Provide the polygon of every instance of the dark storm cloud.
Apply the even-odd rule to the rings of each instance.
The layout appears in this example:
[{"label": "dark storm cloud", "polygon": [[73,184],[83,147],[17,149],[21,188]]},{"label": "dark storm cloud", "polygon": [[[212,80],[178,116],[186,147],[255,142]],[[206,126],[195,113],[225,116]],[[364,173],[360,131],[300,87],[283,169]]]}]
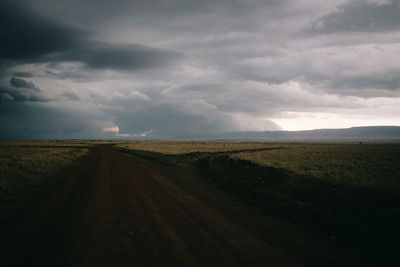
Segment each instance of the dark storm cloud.
[{"label": "dark storm cloud", "polygon": [[0,3],[0,30],[2,33],[2,40],[0,43],[0,59],[7,60],[16,60],[27,61],[38,60],[44,55],[55,52],[64,51],[79,46],[87,33],[81,29],[76,28],[37,14],[31,11],[23,6],[11,1],[6,1]]},{"label": "dark storm cloud", "polygon": [[38,91],[41,91],[39,90],[32,90],[31,88],[23,87],[14,87],[0,86],[0,102],[25,102],[29,101],[34,102],[46,102],[52,100],[47,97]]},{"label": "dark storm cloud", "polygon": [[61,98],[67,99],[68,100],[72,100],[76,101],[80,100],[80,98],[76,93],[72,92],[65,92],[61,94]]},{"label": "dark storm cloud", "polygon": [[8,128],[2,136],[17,136],[20,130],[25,136],[40,137],[101,137],[109,128],[108,134],[128,134],[132,137],[143,133],[160,138],[174,138],[212,135],[227,131],[248,130],[276,130],[281,128],[273,120],[294,114],[332,111],[345,117],[353,112],[360,116],[375,113],[381,103],[385,103],[380,112],[389,119],[399,115],[396,105],[400,88],[400,64],[397,59],[400,52],[399,0],[334,0],[330,1],[310,0],[206,0],[202,1],[186,0],[25,0],[15,1],[3,0],[0,4],[0,29],[2,33],[0,45],[0,122]]},{"label": "dark storm cloud", "polygon": [[131,70],[160,67],[166,65],[170,62],[179,57],[178,53],[170,51],[149,48],[145,46],[135,44],[121,45],[98,43],[85,43],[87,44],[72,51],[49,56],[51,60],[62,61],[75,61],[84,62],[88,68],[99,69],[107,68],[119,70]]},{"label": "dark storm cloud", "polygon": [[35,76],[34,74],[27,72],[17,72],[13,73],[14,78],[15,77],[26,78],[31,78]]},{"label": "dark storm cloud", "polygon": [[376,77],[349,77],[345,79],[333,79],[326,85],[331,88],[342,89],[346,89],[350,88],[357,89],[369,88],[380,89],[384,89],[394,91],[400,90],[400,72],[396,73],[390,73]]},{"label": "dark storm cloud", "polygon": [[397,31],[400,27],[400,0],[380,1],[374,1],[356,0],[339,6],[337,11],[321,18],[315,25],[314,30],[318,32],[329,33],[348,31],[361,31],[365,32],[388,31]]},{"label": "dark storm cloud", "polygon": [[41,92],[41,89],[32,82],[24,79],[13,76],[9,81],[9,85],[1,86],[0,84],[0,93],[1,97],[0,102],[24,102],[28,101],[35,102],[46,102],[51,100]]},{"label": "dark storm cloud", "polygon": [[15,87],[20,88],[30,89],[36,92],[39,92],[40,90],[40,88],[36,86],[33,82],[27,81],[23,79],[13,76],[10,80],[10,84]]},{"label": "dark storm cloud", "polygon": [[279,6],[281,1],[277,0],[251,0],[247,1],[235,0],[211,0],[199,1],[177,0],[116,0],[112,1],[104,0],[74,0],[58,2],[50,0],[32,0],[31,2],[48,12],[55,12],[60,13],[67,17],[72,17],[82,22],[87,22],[103,20],[127,15],[132,16],[147,17],[154,20],[162,20],[166,18],[173,18],[185,16],[190,17],[196,14],[211,13],[226,14],[234,16],[240,14],[246,14],[247,10],[252,10],[268,5],[271,9],[275,6]]},{"label": "dark storm cloud", "polygon": [[42,139],[53,138],[90,138],[99,137],[98,133],[101,132],[101,125],[96,121],[102,118],[91,118],[86,114],[82,119],[82,111],[78,109],[77,111],[49,106],[45,106],[40,103],[6,103],[2,102],[0,106],[0,125],[8,125],[0,130],[0,139],[25,139],[38,138]]},{"label": "dark storm cloud", "polygon": [[50,62],[79,61],[83,63],[89,68],[99,69],[104,68],[126,70],[133,70],[145,68],[158,67],[163,65],[177,58],[178,53],[164,50],[149,48],[145,46],[134,44],[125,45],[121,44],[110,44],[89,40],[90,32],[81,28],[39,14],[26,8],[26,7],[6,1],[0,4],[0,30],[2,33],[2,40],[0,43],[0,61],[11,63]]},{"label": "dark storm cloud", "polygon": [[206,114],[191,112],[182,108],[177,105],[165,104],[140,108],[133,111],[118,111],[114,113],[115,118],[115,122],[119,127],[119,133],[138,134],[145,132],[151,132],[151,136],[157,138],[180,138],[201,137],[207,135],[211,135],[223,132],[229,129],[232,130],[233,124],[229,117],[217,112],[214,112],[212,118]]}]

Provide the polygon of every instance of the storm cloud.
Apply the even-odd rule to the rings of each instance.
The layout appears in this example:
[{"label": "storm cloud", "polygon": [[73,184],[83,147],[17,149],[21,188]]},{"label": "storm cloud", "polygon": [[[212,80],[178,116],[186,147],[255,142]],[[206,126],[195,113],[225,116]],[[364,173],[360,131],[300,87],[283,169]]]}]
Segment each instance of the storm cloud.
[{"label": "storm cloud", "polygon": [[34,0],[7,1],[0,2],[0,29],[2,33],[0,45],[0,123],[8,128],[1,133],[1,138],[17,137],[24,138],[84,138],[121,137],[184,138],[213,136],[228,131],[313,129],[371,125],[400,125],[400,64],[397,59],[400,55],[400,0],[334,0],[329,2],[313,0],[266,1],[256,0],[241,1],[121,0],[110,1],[72,0],[68,1]]},{"label": "storm cloud", "polygon": [[40,93],[40,88],[33,83],[24,79],[13,76],[9,81],[11,86],[0,87],[0,101],[9,102],[13,101],[20,102],[30,101],[37,102],[35,101],[42,102],[46,102],[50,100]]},{"label": "storm cloud", "polygon": [[396,0],[357,0],[355,1],[350,1],[341,5],[339,5],[336,11],[323,17],[316,21],[315,26],[315,31],[327,33],[342,32],[391,32],[396,31],[400,26],[400,18],[399,14],[400,10],[400,1]]},{"label": "storm cloud", "polygon": [[89,68],[134,69],[153,67],[161,65],[179,56],[174,51],[166,51],[158,49],[153,49],[142,45],[134,44],[112,44],[95,41],[90,39],[92,32],[82,26],[78,27],[76,24],[40,14],[21,5],[7,1],[0,3],[0,29],[3,34],[3,40],[0,44],[0,60],[10,64],[14,63],[41,62],[54,62],[75,61],[84,63]]},{"label": "storm cloud", "polygon": [[0,44],[0,58],[4,60],[12,60],[31,61],[38,60],[44,55],[51,53],[68,50],[72,47],[78,47],[85,36],[85,32],[79,29],[62,23],[56,20],[52,20],[44,16],[41,16],[35,12],[26,8],[22,5],[17,4],[16,1],[6,1],[0,2],[0,29],[2,32],[2,41]]},{"label": "storm cloud", "polygon": [[40,91],[40,88],[39,88],[33,83],[17,77],[13,76],[10,80],[10,84],[15,87],[19,88],[23,88],[32,90],[36,92]]}]

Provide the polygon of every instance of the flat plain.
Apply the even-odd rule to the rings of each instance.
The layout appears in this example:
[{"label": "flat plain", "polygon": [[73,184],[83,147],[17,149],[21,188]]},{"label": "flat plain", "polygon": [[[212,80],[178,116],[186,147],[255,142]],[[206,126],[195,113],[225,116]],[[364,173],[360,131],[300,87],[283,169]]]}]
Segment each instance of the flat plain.
[{"label": "flat plain", "polygon": [[338,183],[350,184],[391,191],[400,191],[400,144],[342,144],[278,143],[246,142],[140,142],[118,143],[117,147],[135,150],[140,150],[172,155],[181,155],[197,153],[222,153],[233,159],[246,160],[258,165],[290,171],[299,175],[303,175]]},{"label": "flat plain", "polygon": [[36,191],[40,191],[45,185],[63,174],[68,168],[72,167],[89,153],[88,144],[69,142],[0,142],[0,217],[4,220],[27,202],[32,195],[35,195]]},{"label": "flat plain", "polygon": [[4,264],[19,266],[88,266],[168,265],[271,266],[397,266],[399,261],[397,257],[400,219],[400,145],[342,144],[311,144],[244,142],[90,142],[84,141],[48,142],[2,142],[0,148],[1,251]]}]

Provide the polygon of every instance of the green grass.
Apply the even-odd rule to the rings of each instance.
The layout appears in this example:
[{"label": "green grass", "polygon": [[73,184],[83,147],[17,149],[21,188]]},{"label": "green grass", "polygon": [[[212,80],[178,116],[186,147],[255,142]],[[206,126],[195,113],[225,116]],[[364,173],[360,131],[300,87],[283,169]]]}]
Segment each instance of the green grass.
[{"label": "green grass", "polygon": [[2,142],[0,146],[0,217],[7,216],[8,213],[13,212],[21,207],[32,196],[43,187],[43,185],[60,176],[64,170],[73,165],[89,153],[89,149],[84,147],[81,148],[61,146],[49,146],[48,144],[39,142],[35,143],[6,143]]}]

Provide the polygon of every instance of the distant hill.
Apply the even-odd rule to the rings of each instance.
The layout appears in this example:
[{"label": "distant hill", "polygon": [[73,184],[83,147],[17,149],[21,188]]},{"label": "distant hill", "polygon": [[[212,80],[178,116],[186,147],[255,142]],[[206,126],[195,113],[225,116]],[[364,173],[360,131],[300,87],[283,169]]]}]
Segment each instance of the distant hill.
[{"label": "distant hill", "polygon": [[277,140],[313,140],[317,139],[326,140],[361,139],[400,139],[400,126],[370,126],[368,127],[356,127],[340,129],[324,129],[300,131],[255,131],[233,132],[226,133],[216,136],[217,139],[254,140],[262,140],[266,139]]}]

